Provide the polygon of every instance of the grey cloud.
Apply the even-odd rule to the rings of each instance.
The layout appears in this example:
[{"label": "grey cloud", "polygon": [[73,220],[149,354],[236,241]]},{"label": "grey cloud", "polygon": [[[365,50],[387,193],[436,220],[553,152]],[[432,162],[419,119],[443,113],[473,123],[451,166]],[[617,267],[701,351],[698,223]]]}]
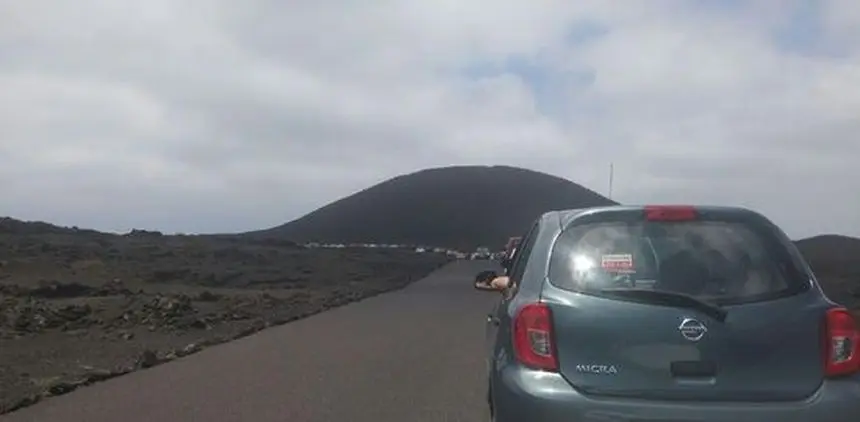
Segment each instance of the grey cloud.
[{"label": "grey cloud", "polygon": [[[679,0],[664,0],[618,7],[604,1],[493,2],[485,1],[297,1],[155,0],[130,6],[102,0],[83,0],[35,9],[35,3],[3,3],[0,16],[0,154],[0,213],[113,230],[141,227],[171,231],[233,231],[272,226],[389,177],[431,166],[478,163],[519,165],[558,174],[605,193],[608,162],[616,163],[616,198],[626,202],[723,202],[749,204],[776,216],[792,233],[841,232],[860,235],[860,197],[855,180],[860,180],[851,157],[860,157],[859,114],[860,55],[803,56],[780,49],[771,36],[789,17],[790,11],[757,1],[738,9],[702,12]],[[534,57],[545,75],[594,75],[536,93],[539,82],[512,71],[472,77],[461,70],[475,63],[504,63],[512,57]],[[849,43],[848,53],[860,51],[852,29],[860,26],[854,3],[831,1],[823,3],[830,42]],[[570,43],[570,29],[584,21],[606,30],[586,43]],[[555,104],[552,115],[543,115],[539,102]],[[808,196],[835,206],[817,207]]]}]

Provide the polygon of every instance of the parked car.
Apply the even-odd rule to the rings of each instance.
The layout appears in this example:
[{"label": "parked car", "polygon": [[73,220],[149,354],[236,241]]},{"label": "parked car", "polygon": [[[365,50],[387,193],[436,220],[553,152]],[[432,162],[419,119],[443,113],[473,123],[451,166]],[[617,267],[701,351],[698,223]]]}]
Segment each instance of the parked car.
[{"label": "parked car", "polygon": [[487,319],[487,402],[495,422],[650,421],[747,422],[773,420],[784,422],[854,422],[860,414],[860,333],[850,312],[826,298],[807,263],[783,231],[761,214],[743,208],[675,206],[617,206],[549,212],[541,216],[524,238],[512,264],[500,300]]}]

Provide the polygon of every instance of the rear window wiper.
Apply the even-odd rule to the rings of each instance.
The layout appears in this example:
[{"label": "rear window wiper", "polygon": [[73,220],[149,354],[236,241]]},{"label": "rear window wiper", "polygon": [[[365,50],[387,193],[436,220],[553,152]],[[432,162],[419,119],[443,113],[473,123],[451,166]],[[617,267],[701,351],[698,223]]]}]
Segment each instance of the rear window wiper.
[{"label": "rear window wiper", "polygon": [[681,307],[700,311],[717,320],[720,322],[724,322],[728,314],[727,310],[717,305],[706,302],[689,295],[666,291],[645,289],[629,288],[606,288],[599,290],[599,293],[610,296],[639,300],[654,304],[675,307]]}]

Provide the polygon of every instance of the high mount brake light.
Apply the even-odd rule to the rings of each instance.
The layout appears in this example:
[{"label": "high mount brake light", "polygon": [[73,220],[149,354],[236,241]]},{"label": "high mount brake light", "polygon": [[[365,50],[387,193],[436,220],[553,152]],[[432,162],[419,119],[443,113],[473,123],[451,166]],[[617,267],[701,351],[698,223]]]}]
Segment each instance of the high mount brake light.
[{"label": "high mount brake light", "polygon": [[860,370],[860,352],[858,348],[860,344],[860,335],[855,319],[846,308],[832,308],[826,312],[824,334],[825,374],[829,377],[843,376],[855,373]]},{"label": "high mount brake light", "polygon": [[682,206],[645,206],[644,209],[645,219],[649,221],[689,221],[697,219],[697,210],[692,206]]},{"label": "high mount brake light", "polygon": [[513,338],[515,356],[520,363],[530,368],[548,371],[558,371],[558,362],[552,323],[552,315],[549,307],[541,303],[532,303],[521,308],[514,321]]}]

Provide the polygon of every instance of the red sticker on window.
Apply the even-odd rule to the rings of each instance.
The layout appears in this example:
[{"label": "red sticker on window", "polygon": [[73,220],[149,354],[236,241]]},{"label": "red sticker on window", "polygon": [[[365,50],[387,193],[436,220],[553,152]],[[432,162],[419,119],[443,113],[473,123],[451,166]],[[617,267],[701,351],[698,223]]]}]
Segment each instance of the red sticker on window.
[{"label": "red sticker on window", "polygon": [[634,264],[632,254],[613,254],[611,255],[603,255],[601,261],[601,266],[604,270],[614,272],[632,272],[634,269]]}]

